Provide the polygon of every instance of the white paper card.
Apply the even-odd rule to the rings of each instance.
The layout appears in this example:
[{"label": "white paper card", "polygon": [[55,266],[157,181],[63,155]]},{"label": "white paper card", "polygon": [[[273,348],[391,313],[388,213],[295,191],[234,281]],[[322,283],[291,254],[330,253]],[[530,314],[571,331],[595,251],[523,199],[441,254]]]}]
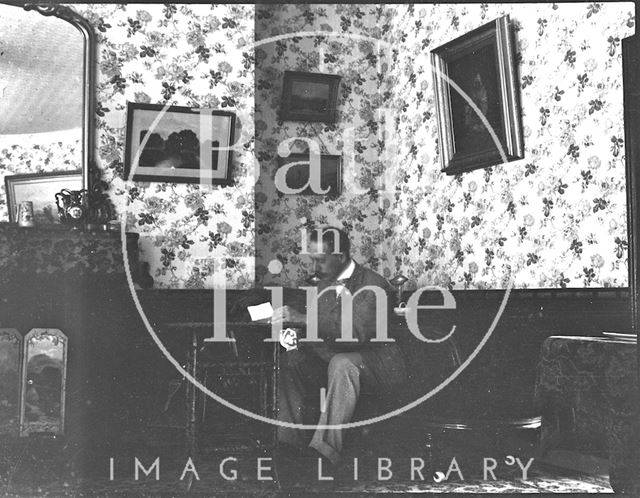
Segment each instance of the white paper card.
[{"label": "white paper card", "polygon": [[248,306],[247,309],[250,315],[252,321],[262,320],[271,318],[273,315],[273,311],[274,311],[270,302],[266,302],[258,305],[252,306]]}]

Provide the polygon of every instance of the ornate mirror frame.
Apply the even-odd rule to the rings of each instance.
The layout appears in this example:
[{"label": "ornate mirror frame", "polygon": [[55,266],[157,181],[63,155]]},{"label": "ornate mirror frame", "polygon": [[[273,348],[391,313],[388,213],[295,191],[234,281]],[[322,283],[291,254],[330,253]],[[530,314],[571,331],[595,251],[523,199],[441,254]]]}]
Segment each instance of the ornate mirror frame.
[{"label": "ornate mirror frame", "polygon": [[[44,433],[54,435],[61,435],[65,433],[65,413],[68,346],[68,337],[58,329],[34,328],[24,336],[23,340],[20,405],[20,417],[19,424],[21,437],[28,436],[33,433]],[[58,360],[59,365],[59,398],[48,397],[49,402],[55,399],[58,403],[56,410],[57,420],[51,420],[55,417],[43,417],[45,420],[28,420],[27,403],[37,404],[41,398],[36,385],[30,377],[33,373],[29,371],[30,360],[36,356],[43,356],[42,354],[31,356],[32,351],[40,341],[49,341],[55,345],[60,356]],[[46,392],[49,386],[45,386],[40,392]]]},{"label": "ornate mirror frame", "polygon": [[[640,82],[640,71],[637,66],[640,61],[640,36],[637,34],[622,40],[622,51],[625,140],[626,180],[628,241],[628,260],[630,299],[633,333],[637,334],[640,329],[640,167],[640,141],[637,137],[640,130],[640,91],[638,90]],[[640,364],[640,349],[639,351],[639,366]]]},{"label": "ornate mirror frame", "polygon": [[7,435],[17,435],[19,431],[19,421],[21,401],[21,382],[22,376],[21,372],[22,350],[22,335],[14,328],[0,328],[0,436]]},{"label": "ornate mirror frame", "polygon": [[45,16],[53,16],[68,22],[81,32],[84,40],[83,55],[83,61],[84,65],[83,72],[84,79],[82,92],[83,96],[82,129],[82,158],[83,188],[90,192],[92,187],[92,175],[96,167],[94,158],[95,146],[94,138],[95,134],[95,61],[96,39],[92,24],[70,7],[56,4],[29,4],[22,6],[27,11],[34,10]]}]

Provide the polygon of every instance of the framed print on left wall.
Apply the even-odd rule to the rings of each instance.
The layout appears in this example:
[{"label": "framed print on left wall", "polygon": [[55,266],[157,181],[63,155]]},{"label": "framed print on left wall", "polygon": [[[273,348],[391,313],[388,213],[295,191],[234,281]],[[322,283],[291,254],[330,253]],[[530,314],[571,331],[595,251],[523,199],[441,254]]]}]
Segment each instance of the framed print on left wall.
[{"label": "framed print on left wall", "polygon": [[434,82],[442,172],[456,174],[524,158],[521,117],[519,102],[513,35],[509,16],[503,16],[431,51],[431,58]]},{"label": "framed print on left wall", "polygon": [[16,223],[16,207],[23,201],[33,201],[34,215],[34,221],[36,225],[61,225],[58,208],[56,202],[56,194],[64,189],[75,190],[83,189],[83,174],[81,170],[72,171],[11,175],[5,177],[5,184],[9,217],[9,222]]},{"label": "framed print on left wall", "polygon": [[232,148],[234,144],[235,114],[230,112],[201,108],[134,103],[129,102],[127,109],[127,126],[125,156],[125,180],[157,182],[188,183],[231,185]]}]

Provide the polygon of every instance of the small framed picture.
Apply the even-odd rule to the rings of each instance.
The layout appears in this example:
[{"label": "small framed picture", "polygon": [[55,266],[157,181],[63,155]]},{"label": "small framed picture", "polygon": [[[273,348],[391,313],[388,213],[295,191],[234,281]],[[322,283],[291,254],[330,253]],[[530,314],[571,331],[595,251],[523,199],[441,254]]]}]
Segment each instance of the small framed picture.
[{"label": "small framed picture", "polygon": [[519,102],[513,37],[509,16],[503,16],[431,51],[431,56],[438,123],[441,165],[446,174],[455,174],[524,158],[521,117]]},{"label": "small framed picture", "polygon": [[285,71],[283,85],[283,94],[280,115],[280,120],[301,121],[313,121],[329,123],[334,123],[337,118],[337,105],[339,85],[342,76],[337,75],[291,71]]},{"label": "small framed picture", "polygon": [[[276,189],[285,194],[323,195],[336,197],[341,194],[342,186],[342,156],[338,155],[321,154],[314,159],[308,153],[293,153],[286,157],[279,157],[279,168],[276,174]],[[311,173],[314,168],[319,168],[319,188],[315,179],[315,185]]]},{"label": "small framed picture", "polygon": [[73,190],[83,190],[83,177],[81,169],[75,171],[13,175],[5,176],[5,184],[7,199],[7,206],[10,222],[16,222],[16,207],[23,201],[33,201],[34,217],[35,225],[52,225],[61,223],[58,212],[55,195],[64,189]]},{"label": "small framed picture", "polygon": [[236,117],[234,113],[209,109],[134,103],[129,102],[127,109],[127,127],[125,153],[125,180],[157,182],[190,183],[228,185],[232,183],[231,175],[232,155]]}]

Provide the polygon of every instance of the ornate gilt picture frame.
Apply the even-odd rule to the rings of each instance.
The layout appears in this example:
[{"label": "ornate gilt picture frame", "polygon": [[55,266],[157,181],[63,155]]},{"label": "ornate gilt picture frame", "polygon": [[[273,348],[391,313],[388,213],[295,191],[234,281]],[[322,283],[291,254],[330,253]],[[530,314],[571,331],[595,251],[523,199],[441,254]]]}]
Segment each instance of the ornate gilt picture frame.
[{"label": "ornate gilt picture frame", "polygon": [[454,174],[495,165],[523,158],[524,154],[513,37],[509,16],[503,16],[431,51],[442,171],[448,174]]}]

